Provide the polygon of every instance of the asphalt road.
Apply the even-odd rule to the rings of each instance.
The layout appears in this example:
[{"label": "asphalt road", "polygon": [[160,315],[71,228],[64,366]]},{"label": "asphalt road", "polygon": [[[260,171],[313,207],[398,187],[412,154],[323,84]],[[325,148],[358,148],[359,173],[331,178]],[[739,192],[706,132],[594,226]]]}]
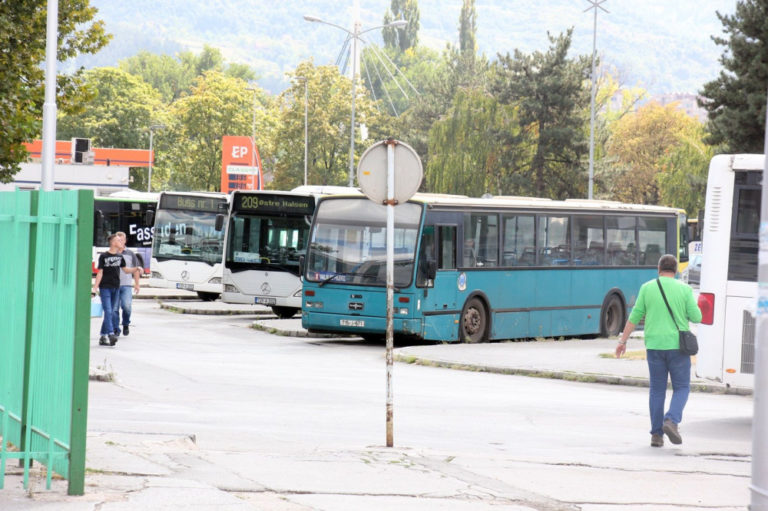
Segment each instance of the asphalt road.
[{"label": "asphalt road", "polygon": [[[649,447],[647,389],[443,369],[398,363],[394,369],[394,449],[385,448],[385,347],[353,339],[343,340],[284,337],[249,329],[253,316],[198,316],[161,310],[152,300],[136,300],[131,335],[120,340],[115,348],[99,347],[94,334],[90,362],[114,374],[115,382],[91,382],[87,491],[96,510],[153,509],[401,510],[550,509],[589,510],[744,509],[749,501],[752,399],[744,396],[692,393],[682,427],[684,444],[656,449]],[[85,502],[65,498],[55,491],[37,494],[32,507],[15,506],[15,493],[0,491],[0,509],[16,510]]]}]

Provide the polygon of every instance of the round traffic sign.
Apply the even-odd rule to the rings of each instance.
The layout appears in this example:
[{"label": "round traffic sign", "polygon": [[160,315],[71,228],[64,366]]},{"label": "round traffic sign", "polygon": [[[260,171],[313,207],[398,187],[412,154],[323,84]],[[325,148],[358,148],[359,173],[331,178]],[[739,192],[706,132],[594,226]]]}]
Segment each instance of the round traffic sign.
[{"label": "round traffic sign", "polygon": [[362,192],[371,200],[378,203],[384,203],[387,199],[387,172],[388,144],[394,144],[394,199],[399,203],[403,203],[412,197],[417,191],[423,179],[423,170],[420,158],[413,148],[400,141],[391,140],[378,142],[367,149],[361,157],[358,166],[358,183]]}]

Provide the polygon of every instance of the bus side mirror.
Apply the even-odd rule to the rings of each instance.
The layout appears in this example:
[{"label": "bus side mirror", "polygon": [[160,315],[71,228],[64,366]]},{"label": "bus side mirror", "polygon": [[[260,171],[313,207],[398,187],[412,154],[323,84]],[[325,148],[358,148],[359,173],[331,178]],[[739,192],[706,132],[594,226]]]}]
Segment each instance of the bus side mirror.
[{"label": "bus side mirror", "polygon": [[299,273],[300,277],[303,277],[305,268],[305,255],[300,255],[299,258]]},{"label": "bus side mirror", "polygon": [[223,230],[224,222],[224,215],[222,214],[217,214],[215,220],[215,230],[219,232]]},{"label": "bus side mirror", "polygon": [[429,280],[434,280],[436,277],[437,266],[436,261],[432,260],[428,260],[430,261],[427,261],[425,271],[426,269],[426,278]]},{"label": "bus side mirror", "polygon": [[154,217],[155,211],[153,210],[147,210],[145,213],[145,220],[144,218],[145,225],[150,226],[154,225]]}]

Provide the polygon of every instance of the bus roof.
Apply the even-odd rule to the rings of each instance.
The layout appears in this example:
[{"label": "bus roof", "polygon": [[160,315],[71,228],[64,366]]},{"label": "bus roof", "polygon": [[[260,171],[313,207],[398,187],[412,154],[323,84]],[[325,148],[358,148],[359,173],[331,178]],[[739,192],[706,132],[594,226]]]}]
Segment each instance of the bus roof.
[{"label": "bus roof", "polygon": [[166,195],[183,196],[193,197],[212,198],[217,198],[228,199],[229,195],[219,192],[200,192],[192,191],[188,192],[178,191],[164,191],[160,192],[160,196]]},{"label": "bus roof", "polygon": [[159,197],[159,193],[149,192],[144,192],[133,190],[125,190],[112,193],[106,196],[96,196],[95,199],[119,200],[124,201],[132,200],[136,201],[157,202]]},{"label": "bus roof", "polygon": [[623,211],[665,213],[678,213],[679,209],[663,206],[632,204],[628,204],[615,201],[611,201],[580,199],[567,199],[563,201],[530,197],[497,196],[489,198],[472,198],[463,196],[416,193],[413,198],[415,202],[420,202],[432,207],[451,206],[458,207],[503,208],[509,207],[516,208],[522,208],[562,210],[616,211]]}]

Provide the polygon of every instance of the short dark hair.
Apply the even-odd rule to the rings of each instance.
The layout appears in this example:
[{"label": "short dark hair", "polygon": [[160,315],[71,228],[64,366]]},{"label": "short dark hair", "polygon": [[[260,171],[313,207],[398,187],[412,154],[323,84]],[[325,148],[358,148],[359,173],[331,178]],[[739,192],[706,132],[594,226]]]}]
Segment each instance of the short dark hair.
[{"label": "short dark hair", "polygon": [[673,255],[669,254],[664,254],[659,260],[658,264],[658,268],[659,272],[672,272],[676,273],[678,265],[677,259]]}]

